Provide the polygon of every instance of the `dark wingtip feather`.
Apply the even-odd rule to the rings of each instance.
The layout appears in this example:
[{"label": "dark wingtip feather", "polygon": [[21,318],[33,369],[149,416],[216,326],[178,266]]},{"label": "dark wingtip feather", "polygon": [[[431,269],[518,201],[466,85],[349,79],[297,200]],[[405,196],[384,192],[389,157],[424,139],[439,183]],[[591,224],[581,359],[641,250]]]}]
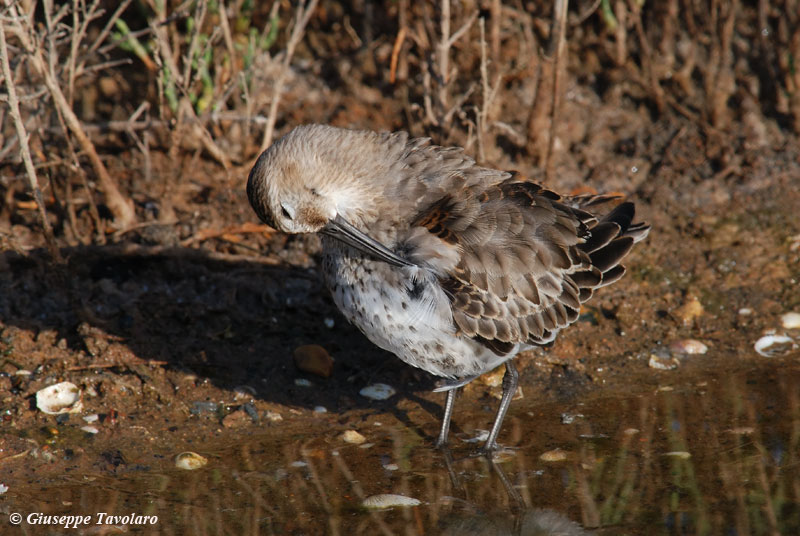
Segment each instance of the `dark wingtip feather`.
[{"label": "dark wingtip feather", "polygon": [[622,259],[631,249],[634,243],[633,237],[623,236],[613,240],[606,246],[594,252],[590,256],[592,265],[598,268],[601,272],[605,272],[619,263]]},{"label": "dark wingtip feather", "polygon": [[606,286],[611,284],[619,280],[626,272],[626,268],[622,265],[618,264],[610,269],[603,273],[603,279],[601,283],[598,288]]}]

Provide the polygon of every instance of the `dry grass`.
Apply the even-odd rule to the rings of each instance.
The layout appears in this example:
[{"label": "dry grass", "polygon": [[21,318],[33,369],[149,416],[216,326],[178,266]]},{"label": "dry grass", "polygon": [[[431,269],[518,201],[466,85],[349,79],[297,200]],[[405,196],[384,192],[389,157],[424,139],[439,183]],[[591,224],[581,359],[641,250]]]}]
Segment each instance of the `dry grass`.
[{"label": "dry grass", "polygon": [[[595,87],[605,99],[628,99],[651,108],[655,117],[684,117],[703,126],[709,135],[735,134],[738,124],[774,123],[788,132],[800,133],[800,78],[794,64],[800,53],[800,10],[796,0],[753,5],[714,0],[652,4],[631,0],[602,0],[566,11],[566,1],[525,12],[517,2],[485,1],[414,3],[406,1],[358,7],[336,3],[298,2],[294,8],[280,1],[259,9],[244,2],[147,2],[135,9],[126,1],[112,11],[99,0],[55,4],[26,0],[2,8],[5,96],[13,122],[3,122],[2,169],[6,221],[16,209],[14,200],[27,190],[40,208],[40,224],[51,244],[105,242],[110,232],[131,229],[143,218],[142,207],[134,204],[125,186],[105,168],[110,154],[135,146],[143,164],[132,180],[152,178],[152,151],[164,151],[172,162],[188,152],[199,152],[221,165],[221,173],[247,163],[279,133],[299,121],[327,120],[370,128],[403,128],[445,144],[461,144],[484,161],[499,162],[525,158],[551,173],[565,147],[559,121],[563,97],[576,78]],[[345,121],[331,109],[353,106],[353,100],[372,110]],[[93,231],[80,230],[87,214]],[[84,202],[76,202],[76,188],[83,191]]]}]

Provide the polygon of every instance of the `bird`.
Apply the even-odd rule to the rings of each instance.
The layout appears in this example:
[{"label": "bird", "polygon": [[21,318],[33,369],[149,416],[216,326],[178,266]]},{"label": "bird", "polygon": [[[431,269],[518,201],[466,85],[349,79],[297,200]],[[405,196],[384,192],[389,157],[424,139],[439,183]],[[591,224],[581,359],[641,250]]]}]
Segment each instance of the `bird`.
[{"label": "bird", "polygon": [[505,364],[501,400],[490,432],[479,452],[488,455],[499,449],[497,439],[520,377],[512,359],[521,351],[551,345],[559,331],[577,321],[581,306],[597,289],[616,282],[626,271],[619,261],[650,232],[648,224],[634,221],[635,205],[615,195],[562,196],[515,173],[481,166],[461,148],[437,146],[428,138],[414,138],[407,133],[348,129],[318,124],[296,126],[259,155],[249,174],[246,189],[250,204],[261,221],[284,233],[318,233],[321,238],[321,273],[339,311],[375,345],[396,355],[404,362],[440,378],[435,391],[446,391],[442,423],[435,445],[446,447],[457,390],[481,375]]}]

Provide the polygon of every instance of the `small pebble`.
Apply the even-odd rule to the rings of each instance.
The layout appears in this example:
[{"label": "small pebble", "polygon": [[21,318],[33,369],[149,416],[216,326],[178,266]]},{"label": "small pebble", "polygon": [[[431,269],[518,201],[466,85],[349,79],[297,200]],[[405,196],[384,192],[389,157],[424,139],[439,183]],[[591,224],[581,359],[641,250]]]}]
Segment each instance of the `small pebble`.
[{"label": "small pebble", "polygon": [[323,406],[316,406],[313,411],[316,413],[327,413],[327,408],[326,408]]},{"label": "small pebble", "polygon": [[328,329],[332,329],[335,325],[335,322],[333,318],[327,317],[324,320],[324,324]]},{"label": "small pebble", "polygon": [[197,401],[192,404],[190,411],[190,413],[194,415],[198,415],[202,413],[215,413],[219,408],[218,404],[214,402],[206,401]]},{"label": "small pebble", "polygon": [[251,403],[247,403],[242,406],[242,410],[249,416],[254,423],[258,423],[260,419],[256,407]]},{"label": "small pebble", "polygon": [[669,349],[674,353],[691,355],[698,354],[704,354],[708,351],[708,347],[701,341],[694,339],[684,339],[675,341],[669,345]]},{"label": "small pebble", "polygon": [[381,494],[368,497],[362,501],[362,507],[369,509],[383,509],[395,507],[404,507],[417,506],[421,504],[420,500],[409,497],[395,494]]},{"label": "small pebble", "polygon": [[193,470],[198,469],[204,466],[208,463],[208,459],[196,453],[190,451],[186,451],[177,455],[175,459],[175,464],[177,468],[188,470]]},{"label": "small pebble", "polygon": [[800,329],[800,313],[796,312],[789,312],[782,315],[781,318],[782,326],[786,329]]},{"label": "small pebble", "polygon": [[562,413],[561,416],[561,420],[562,424],[571,424],[578,418],[582,418],[585,416],[583,415],[578,413],[574,414],[568,413]]},{"label": "small pebble", "polygon": [[312,383],[309,380],[301,378],[297,378],[293,381],[296,386],[307,387],[312,387]]},{"label": "small pebble", "polygon": [[295,461],[290,464],[291,467],[299,468],[303,467],[307,467],[308,464],[306,462],[302,461]]},{"label": "small pebble", "polygon": [[654,354],[651,354],[648,364],[649,367],[659,370],[673,370],[679,367],[679,361],[674,358],[665,358],[658,356]]},{"label": "small pebble", "polygon": [[264,417],[271,422],[279,422],[283,420],[283,419],[282,415],[278,412],[277,412],[269,410],[265,412]]},{"label": "small pebble", "polygon": [[0,494],[2,494],[6,493],[9,489],[9,487],[1,483],[0,484]]},{"label": "small pebble", "polygon": [[797,344],[790,337],[783,335],[771,335],[761,336],[754,345],[756,352],[765,357],[776,357],[786,355],[797,348]]},{"label": "small pebble", "polygon": [[55,415],[70,413],[77,413],[82,411],[81,392],[77,386],[70,382],[63,382],[46,387],[36,392],[36,407],[46,414]]},{"label": "small pebble", "polygon": [[90,434],[96,434],[100,431],[96,427],[87,425],[80,428],[83,431]]},{"label": "small pebble", "polygon": [[238,428],[252,423],[252,419],[250,417],[245,411],[241,410],[237,410],[225,416],[222,420],[222,426],[226,428]]},{"label": "small pebble", "polygon": [[365,443],[360,445],[359,444],[358,448],[363,449],[368,449],[374,446],[374,443]]},{"label": "small pebble", "polygon": [[704,312],[704,308],[698,299],[692,296],[681,306],[674,311],[675,316],[681,320],[684,325],[691,325],[695,319],[701,316]]},{"label": "small pebble", "polygon": [[99,419],[99,415],[97,414],[91,414],[83,417],[83,420],[88,423],[92,423],[98,421]]},{"label": "small pebble", "polygon": [[298,369],[321,377],[328,378],[332,375],[334,361],[325,348],[319,345],[312,344],[310,345],[304,345],[297,347],[294,351],[294,362]]},{"label": "small pebble", "polygon": [[355,444],[360,444],[365,443],[366,439],[363,435],[358,432],[354,430],[347,430],[340,435],[340,438],[344,441],[348,443]]},{"label": "small pebble", "polygon": [[390,471],[397,471],[399,468],[398,464],[390,463],[389,464],[382,465],[384,469]]},{"label": "small pebble", "polygon": [[383,383],[376,383],[363,388],[359,392],[360,395],[374,400],[386,400],[395,394],[396,390],[392,387]]},{"label": "small pebble", "polygon": [[559,448],[554,449],[543,453],[539,458],[540,460],[546,462],[559,462],[567,460],[567,452]]},{"label": "small pebble", "polygon": [[502,387],[502,380],[505,374],[505,367],[499,367],[493,371],[488,373],[481,376],[480,379],[484,384],[490,387]]},{"label": "small pebble", "polygon": [[752,308],[743,307],[745,308],[741,308],[738,310],[738,314],[742,316],[748,316],[752,314],[753,312]]},{"label": "small pebble", "polygon": [[256,390],[252,387],[246,385],[242,385],[234,388],[234,400],[250,400],[256,396]]}]

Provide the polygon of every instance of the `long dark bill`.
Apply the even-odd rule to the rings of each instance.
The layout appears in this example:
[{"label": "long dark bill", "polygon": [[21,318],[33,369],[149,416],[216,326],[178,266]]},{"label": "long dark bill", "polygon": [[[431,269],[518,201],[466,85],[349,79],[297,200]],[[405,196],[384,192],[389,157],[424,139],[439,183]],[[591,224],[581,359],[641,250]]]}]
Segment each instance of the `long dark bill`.
[{"label": "long dark bill", "polygon": [[413,264],[397,255],[382,244],[359,230],[353,226],[338,214],[335,219],[331,220],[320,232],[343,242],[361,251],[389,264],[400,267],[405,266],[413,266]]}]

